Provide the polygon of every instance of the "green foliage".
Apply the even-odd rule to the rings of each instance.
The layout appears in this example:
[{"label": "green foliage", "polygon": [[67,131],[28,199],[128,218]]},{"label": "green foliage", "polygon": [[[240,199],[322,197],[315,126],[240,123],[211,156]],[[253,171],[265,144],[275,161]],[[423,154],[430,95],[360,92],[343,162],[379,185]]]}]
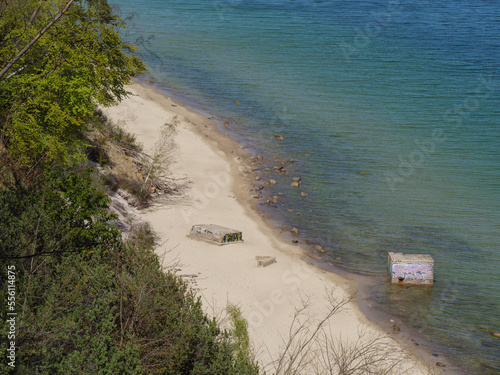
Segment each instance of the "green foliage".
[{"label": "green foliage", "polygon": [[15,257],[41,256],[51,254],[60,254],[66,252],[81,252],[88,253],[92,247],[104,246],[117,240],[120,233],[106,222],[114,218],[107,213],[108,198],[91,187],[90,170],[80,173],[59,171],[59,172],[48,171],[46,181],[37,181],[36,185],[28,187],[17,180],[7,189],[0,189],[0,221],[4,230],[0,231],[0,258],[8,259]]},{"label": "green foliage", "polygon": [[90,120],[91,127],[97,130],[105,137],[107,141],[111,140],[118,144],[126,149],[133,151],[141,151],[141,145],[137,143],[136,135],[128,132],[121,126],[110,121],[100,108],[95,110]]},{"label": "green foliage", "polygon": [[[231,335],[220,330],[217,324],[203,313],[201,302],[181,279],[162,270],[158,257],[151,249],[154,233],[146,226],[138,229],[134,238],[123,243],[117,230],[109,222],[113,217],[106,212],[107,197],[93,188],[89,171],[59,171],[47,171],[47,178],[36,184],[27,186],[19,181],[12,182],[7,189],[0,187],[0,256],[4,258],[0,272],[0,301],[6,298],[6,264],[15,265],[17,281],[16,306],[18,321],[16,340],[17,354],[15,371],[5,367],[5,355],[0,364],[0,374],[14,373],[21,374],[222,374],[232,375],[257,374],[259,369],[248,357],[237,356]],[[6,303],[0,305],[0,319],[6,320]],[[1,340],[0,347],[5,354],[5,341]],[[5,327],[0,327],[0,334],[5,337]]]},{"label": "green foliage", "polygon": [[116,314],[119,297],[113,275],[113,270],[103,261],[110,255],[104,251],[96,251],[90,258],[81,254],[63,257],[60,261],[50,258],[36,262],[36,270],[25,264],[20,282],[21,288],[18,292],[19,297],[25,298],[19,325],[18,354],[18,363],[25,367],[26,373],[55,374],[114,374],[118,373],[137,374],[142,373],[142,367],[136,346],[129,341],[120,347],[116,340],[118,325]]},{"label": "green foliage", "polygon": [[110,123],[109,122],[107,130],[105,131],[110,133],[112,139],[120,145],[127,149],[134,151],[141,151],[141,146],[137,142],[135,134],[130,133],[125,130],[120,126]]},{"label": "green foliage", "polygon": [[141,222],[132,226],[130,230],[131,237],[128,242],[138,248],[148,250],[153,250],[155,244],[156,238],[156,234],[149,222]]},{"label": "green foliage", "polygon": [[[207,374],[258,374],[258,368],[250,358],[235,354],[234,340],[203,313],[200,301],[180,278],[164,272],[153,250],[154,234],[147,226],[138,229],[134,238],[124,243],[118,231],[111,223],[114,218],[107,210],[109,200],[104,193],[105,185],[116,185],[115,179],[103,180],[94,172],[74,167],[85,156],[87,130],[98,128],[97,123],[107,123],[96,110],[97,105],[108,106],[127,95],[125,87],[131,77],[143,71],[145,67],[134,54],[134,48],[121,41],[117,33],[122,25],[105,0],[75,0],[67,9],[68,0],[11,0],[0,2],[0,159],[24,171],[25,180],[6,181],[6,172],[16,177],[15,168],[5,171],[1,164],[0,208],[0,301],[6,301],[6,265],[16,266],[16,303],[17,321],[15,370],[6,366],[6,355],[0,362],[0,374]],[[103,138],[96,146],[97,158],[105,160],[104,145],[108,138],[131,148],[135,147],[135,139],[115,126],[108,126],[101,130]],[[6,326],[0,327],[0,351],[6,354]],[[130,183],[129,189],[147,198],[148,191],[141,185]],[[54,21],[57,14],[61,16],[40,39],[36,34]],[[5,323],[7,303],[1,303],[0,318]],[[72,170],[46,168],[53,165],[71,165]]]},{"label": "green foliage", "polygon": [[232,326],[232,331],[231,329],[230,334],[233,340],[235,349],[235,354],[237,358],[242,360],[253,361],[253,354],[250,343],[250,339],[248,333],[248,322],[243,317],[240,308],[237,306],[232,304],[228,304],[226,310],[229,315]]},{"label": "green foliage", "polygon": [[[20,166],[31,166],[42,160],[46,163],[56,159],[67,163],[84,157],[82,151],[85,144],[83,134],[97,104],[107,106],[126,96],[125,86],[131,77],[144,71],[145,67],[134,54],[134,48],[120,40],[118,30],[123,26],[113,13],[105,0],[76,0],[69,9],[14,65],[0,80],[0,141],[5,144],[10,154]],[[0,68],[4,68],[62,8],[67,1],[58,0],[49,2],[42,2],[34,0],[15,0],[2,3],[0,22]]]}]

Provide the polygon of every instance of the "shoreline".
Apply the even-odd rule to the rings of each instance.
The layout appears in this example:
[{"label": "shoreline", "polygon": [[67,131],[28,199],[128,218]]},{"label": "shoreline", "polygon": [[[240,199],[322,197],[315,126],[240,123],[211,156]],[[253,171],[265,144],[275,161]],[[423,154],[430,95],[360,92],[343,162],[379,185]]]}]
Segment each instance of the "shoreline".
[{"label": "shoreline", "polygon": [[[205,308],[210,306],[214,311],[224,307],[228,301],[241,307],[244,317],[249,321],[249,333],[261,363],[271,360],[269,351],[276,351],[282,342],[279,336],[286,334],[294,311],[292,305],[299,303],[304,294],[312,296],[313,311],[325,310],[324,289],[329,286],[337,289],[335,295],[340,298],[346,290],[357,290],[360,282],[355,276],[338,274],[327,270],[318,264],[322,261],[310,257],[305,247],[293,244],[275,230],[275,222],[257,209],[250,189],[255,185],[255,167],[250,160],[251,155],[237,142],[222,132],[216,115],[199,112],[194,108],[155,89],[136,82],[130,87],[135,93],[119,105],[106,111],[114,121],[125,122],[126,128],[137,136],[148,153],[152,152],[161,125],[178,115],[177,133],[175,137],[176,148],[172,170],[176,178],[189,178],[189,184],[181,187],[182,193],[180,197],[167,197],[167,204],[158,202],[140,214],[144,219],[150,222],[165,243],[156,250],[162,256],[172,248],[182,265],[182,274],[198,275],[193,283],[202,297]],[[436,359],[386,332],[386,328],[374,323],[361,309],[359,298],[347,304],[348,314],[344,313],[335,316],[335,327],[330,327],[333,333],[354,339],[360,326],[394,343],[405,351],[405,366],[416,374],[433,368],[438,374],[442,370],[435,367]],[[243,230],[244,243],[219,247],[186,238],[190,225],[211,223]],[[276,255],[277,263],[265,268],[256,268],[255,255]],[[439,361],[445,363],[449,374],[453,366],[440,356]],[[412,371],[418,366],[420,371]]]}]

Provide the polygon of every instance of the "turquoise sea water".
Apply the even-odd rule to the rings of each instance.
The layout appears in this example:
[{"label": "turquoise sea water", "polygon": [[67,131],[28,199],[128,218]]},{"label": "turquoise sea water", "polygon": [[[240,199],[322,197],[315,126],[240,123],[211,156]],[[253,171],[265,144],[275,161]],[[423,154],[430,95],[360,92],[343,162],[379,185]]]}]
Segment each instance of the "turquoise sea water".
[{"label": "turquoise sea water", "polygon": [[[175,0],[113,0],[122,15],[129,16],[126,39],[138,43],[151,72],[149,78],[232,121],[229,128],[233,136],[265,157],[297,160],[287,167],[292,174],[304,178],[300,190],[289,188],[291,177],[271,174],[278,182],[275,191],[283,192],[279,206],[271,210],[284,221],[299,228],[304,237],[327,248],[326,259],[340,267],[385,281],[387,251],[431,253],[436,263],[435,285],[432,289],[391,287],[382,281],[372,289],[372,300],[380,309],[400,317],[467,371],[474,374],[498,374],[500,370],[500,339],[493,338],[485,329],[500,329],[500,4],[492,0],[448,0],[436,1],[376,0],[345,1],[335,0],[217,0],[213,1]],[[282,134],[285,141],[279,141],[273,134]],[[309,192],[307,197],[300,198],[299,191]]]}]

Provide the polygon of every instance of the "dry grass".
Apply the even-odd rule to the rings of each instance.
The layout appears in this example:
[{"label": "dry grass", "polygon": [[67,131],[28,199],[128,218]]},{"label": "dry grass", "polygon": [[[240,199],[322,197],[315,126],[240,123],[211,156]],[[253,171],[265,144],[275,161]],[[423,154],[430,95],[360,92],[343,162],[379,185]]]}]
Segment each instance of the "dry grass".
[{"label": "dry grass", "polygon": [[171,153],[174,146],[172,136],[175,130],[176,119],[170,124],[165,124],[160,131],[160,136],[152,156],[142,152],[136,140],[135,135],[126,132],[120,125],[111,123],[100,111],[96,111],[91,126],[91,130],[87,135],[90,146],[87,151],[89,160],[99,165],[104,184],[112,190],[116,190],[117,185],[130,193],[136,200],[136,207],[147,207],[154,193],[167,193],[171,192],[169,180],[170,175],[169,168],[171,160]]}]

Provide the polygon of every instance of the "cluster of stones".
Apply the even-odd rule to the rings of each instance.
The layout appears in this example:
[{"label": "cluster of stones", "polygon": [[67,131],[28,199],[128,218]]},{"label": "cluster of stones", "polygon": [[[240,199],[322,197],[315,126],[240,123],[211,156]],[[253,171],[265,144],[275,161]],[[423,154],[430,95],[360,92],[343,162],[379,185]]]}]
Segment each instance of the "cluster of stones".
[{"label": "cluster of stones", "polygon": [[[289,165],[295,163],[295,159],[289,159],[281,160],[277,158],[272,159],[276,164],[272,168],[263,166],[264,162],[264,157],[260,155],[250,157],[251,164],[254,166],[249,169],[252,171],[262,171],[263,174],[268,173],[277,173],[282,176],[286,176],[290,172],[285,168]],[[277,193],[277,195],[264,195],[263,191],[266,186],[273,186],[278,184],[277,180],[273,178],[269,178],[265,179],[261,176],[257,175],[254,180],[259,182],[251,190],[253,193],[252,198],[258,199],[265,198],[265,203],[269,205],[276,205],[279,200],[279,195],[284,194],[281,192]],[[294,188],[300,187],[302,182],[302,177],[293,177],[289,185]],[[299,232],[298,228],[291,228],[290,233],[294,236],[298,236]],[[318,245],[317,251],[324,254],[326,251],[322,247]],[[308,196],[308,193],[301,191],[299,196],[304,197]],[[281,141],[284,139],[282,135],[276,134],[276,138]],[[298,239],[292,239],[292,243],[298,243]]]}]

